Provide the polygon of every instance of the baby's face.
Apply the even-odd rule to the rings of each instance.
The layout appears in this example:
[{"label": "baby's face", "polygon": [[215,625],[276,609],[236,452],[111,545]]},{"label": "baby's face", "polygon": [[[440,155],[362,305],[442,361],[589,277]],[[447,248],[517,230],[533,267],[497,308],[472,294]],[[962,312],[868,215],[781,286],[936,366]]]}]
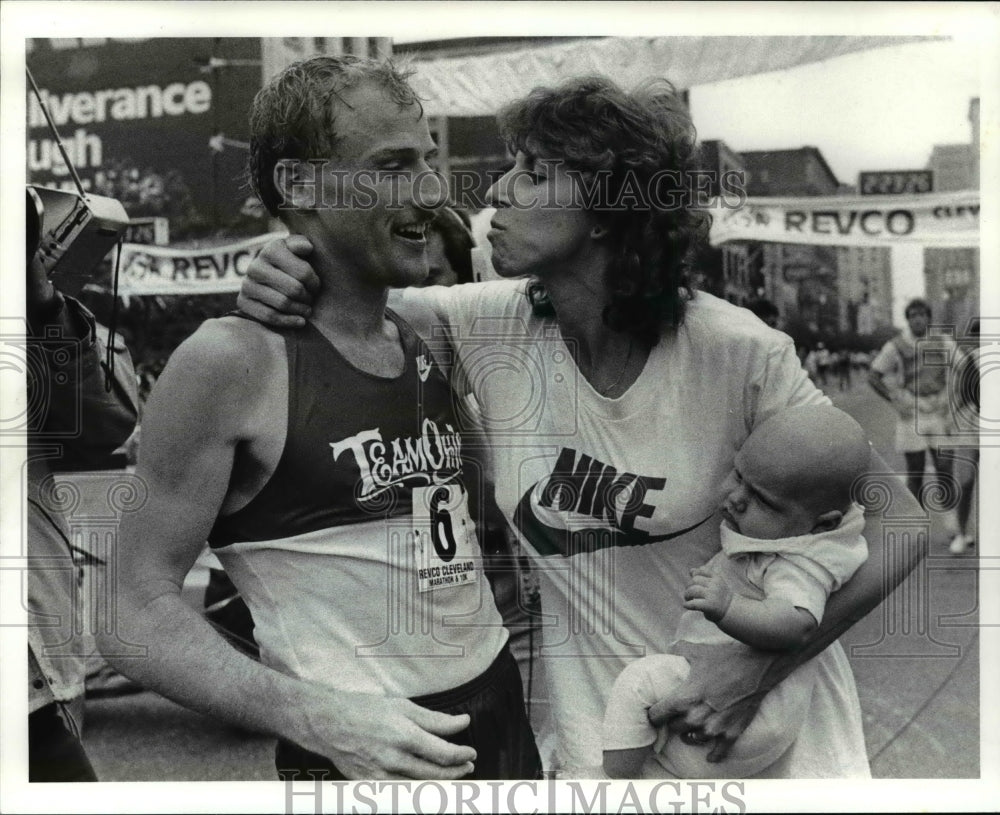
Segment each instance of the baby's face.
[{"label": "baby's face", "polygon": [[775,485],[776,481],[768,472],[773,463],[745,448],[735,455],[734,470],[723,486],[723,499],[721,507],[724,516],[740,534],[757,539],[772,540],[809,534],[817,523],[814,512],[806,507],[802,501],[787,488],[778,489]]}]

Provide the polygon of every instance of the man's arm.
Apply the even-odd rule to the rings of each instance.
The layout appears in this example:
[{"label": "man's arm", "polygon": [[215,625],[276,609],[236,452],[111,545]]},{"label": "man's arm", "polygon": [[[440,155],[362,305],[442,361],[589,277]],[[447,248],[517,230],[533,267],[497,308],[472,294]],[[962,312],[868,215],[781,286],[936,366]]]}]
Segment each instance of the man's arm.
[{"label": "man's arm", "polygon": [[[932,514],[929,519],[900,478],[875,453],[867,487],[861,492],[865,503],[879,503],[867,511],[864,535],[868,543],[869,557],[847,584],[830,596],[822,622],[802,648],[788,653],[760,652],[760,658],[767,666],[757,692],[742,698],[726,698],[724,655],[720,655],[718,672],[702,671],[703,677],[695,677],[673,697],[661,701],[650,709],[650,720],[654,725],[669,724],[672,729],[700,731],[715,742],[709,761],[720,761],[727,755],[731,746],[753,718],[764,696],[797,667],[820,653],[885,599],[925,557],[929,538],[942,540],[948,537],[940,518]],[[891,531],[885,525],[893,518]]]},{"label": "man's arm", "polygon": [[[142,448],[137,473],[149,491],[144,507],[122,519],[118,585],[111,587],[118,607],[112,634],[103,634],[99,642],[107,659],[123,673],[188,707],[253,730],[283,737],[331,759],[347,777],[458,778],[470,771],[475,752],[439,738],[465,728],[469,719],[425,710],[404,699],[377,698],[363,694],[342,692],[289,677],[255,662],[229,645],[180,595],[182,581],[198,555],[226,496],[236,448],[247,440],[246,423],[254,418],[248,411],[266,368],[258,367],[258,356],[237,345],[223,324],[209,323],[176,351],[155,388],[144,419]],[[121,656],[129,645],[147,649],[144,658]]]},{"label": "man's arm", "polygon": [[903,418],[912,418],[915,408],[913,395],[904,388],[899,387],[894,383],[898,376],[898,368],[902,363],[892,341],[890,341],[881,350],[871,364],[868,375],[868,383],[875,393],[892,405],[894,410]]},{"label": "man's arm", "polygon": [[884,375],[881,371],[873,370],[869,370],[868,379],[869,384],[878,395],[887,401],[892,402],[893,400],[892,395],[884,379]]},{"label": "man's arm", "polygon": [[902,388],[893,387],[887,382],[885,374],[879,371],[871,370],[868,379],[869,384],[877,394],[890,403],[895,411],[904,419],[911,419],[915,414],[915,403],[913,394]]}]

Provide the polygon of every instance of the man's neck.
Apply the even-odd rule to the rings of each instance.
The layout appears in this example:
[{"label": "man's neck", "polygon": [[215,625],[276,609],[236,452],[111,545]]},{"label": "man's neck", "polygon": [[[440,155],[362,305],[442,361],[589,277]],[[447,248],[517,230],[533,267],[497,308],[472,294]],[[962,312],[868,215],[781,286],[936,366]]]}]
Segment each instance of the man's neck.
[{"label": "man's neck", "polygon": [[402,374],[406,366],[402,338],[396,325],[385,313],[388,289],[360,290],[349,287],[338,287],[335,280],[323,277],[323,293],[316,301],[310,321],[350,364],[356,368],[378,377],[393,378]]},{"label": "man's neck", "polygon": [[388,295],[388,288],[365,281],[363,275],[353,268],[352,264],[325,251],[323,242],[313,239],[314,251],[309,260],[321,282],[320,292],[314,304],[310,320],[329,337],[337,336],[362,340],[380,336],[384,329],[386,303]]},{"label": "man's neck", "polygon": [[336,278],[321,276],[323,281],[322,290],[314,304],[310,320],[326,334],[350,337],[362,340],[380,336],[384,330],[386,304],[388,296],[388,288],[365,288],[342,285]]}]

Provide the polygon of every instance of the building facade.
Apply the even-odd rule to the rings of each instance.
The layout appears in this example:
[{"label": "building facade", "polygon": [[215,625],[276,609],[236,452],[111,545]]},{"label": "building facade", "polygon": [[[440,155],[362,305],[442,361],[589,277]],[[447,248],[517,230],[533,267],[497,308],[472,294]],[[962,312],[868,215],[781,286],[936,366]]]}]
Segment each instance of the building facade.
[{"label": "building facade", "polygon": [[767,197],[786,196],[790,197],[834,195],[838,192],[839,182],[818,148],[811,146],[805,146],[800,148],[763,151],[746,151],[741,154],[747,173],[747,193],[752,197],[762,196]]},{"label": "building facade", "polygon": [[[841,329],[843,306],[838,291],[838,262],[835,248],[820,246],[766,243],[759,245],[760,271],[759,276],[761,295],[776,304],[787,327],[796,329],[795,333],[822,337],[837,334]],[[764,151],[749,151],[741,153],[747,173],[747,194],[752,197],[807,197],[836,195],[841,185],[818,148],[806,145],[800,148]]]},{"label": "building facade", "polygon": [[[705,247],[699,251],[695,266],[693,283],[697,289],[707,291],[737,305],[745,306],[758,296],[759,278],[759,245],[744,241],[731,241],[717,247]],[[699,188],[718,201],[723,192],[723,178],[725,178],[725,191],[728,197],[737,187],[745,189],[745,169],[741,155],[732,149],[723,140],[707,140],[699,144],[698,168],[708,183],[699,180]]]},{"label": "building facade", "polygon": [[841,304],[839,324],[841,332],[855,332],[862,336],[870,336],[880,329],[891,327],[893,323],[892,305],[893,301],[891,253],[887,247],[846,246],[837,248],[837,288]]},{"label": "building facade", "polygon": [[[933,323],[953,326],[957,336],[964,335],[972,318],[980,314],[980,254],[978,248],[940,248],[928,247],[924,252],[924,279],[926,296],[933,310]],[[934,145],[926,167],[933,171],[935,192],[979,189],[980,145],[979,135],[980,103],[978,98],[973,98],[969,103],[968,118],[971,132],[969,144]]]}]

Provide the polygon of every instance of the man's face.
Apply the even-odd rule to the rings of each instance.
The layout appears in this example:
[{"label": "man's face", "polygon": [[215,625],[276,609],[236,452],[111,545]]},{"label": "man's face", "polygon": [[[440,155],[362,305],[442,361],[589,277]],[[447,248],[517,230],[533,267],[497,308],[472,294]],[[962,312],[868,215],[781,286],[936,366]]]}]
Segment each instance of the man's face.
[{"label": "man's face", "polygon": [[541,159],[518,152],[514,167],[491,187],[489,197],[498,210],[492,218],[488,238],[492,247],[492,264],[499,276],[508,277],[535,274],[543,278],[564,269],[572,270],[575,260],[591,249],[590,234],[595,224],[593,217],[583,207],[580,201],[585,200],[577,177],[567,171],[565,164],[555,159]]},{"label": "man's face", "polygon": [[337,132],[340,136],[335,155],[322,164],[316,190],[320,197],[317,208],[310,213],[303,230],[337,269],[340,279],[365,286],[400,287],[421,283],[428,274],[426,231],[436,208],[447,202],[447,185],[428,165],[437,152],[426,121],[416,105],[400,108],[376,84],[365,82],[342,93],[340,100],[334,100]]},{"label": "man's face", "polygon": [[906,315],[907,322],[913,335],[918,337],[922,336],[926,333],[929,322],[929,316],[925,309],[919,307],[910,309]]}]

